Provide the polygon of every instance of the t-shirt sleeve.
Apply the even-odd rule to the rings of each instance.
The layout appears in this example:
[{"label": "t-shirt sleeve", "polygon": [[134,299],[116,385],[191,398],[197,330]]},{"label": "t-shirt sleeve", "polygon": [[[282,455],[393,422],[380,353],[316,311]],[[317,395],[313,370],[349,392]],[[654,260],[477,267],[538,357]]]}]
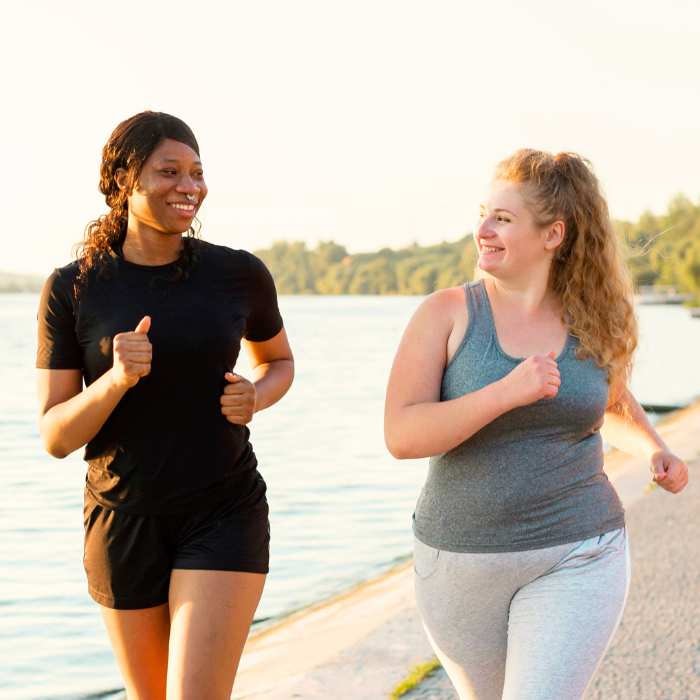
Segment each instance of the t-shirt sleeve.
[{"label": "t-shirt sleeve", "polygon": [[278,308],[277,295],[273,279],[265,264],[257,257],[251,254],[250,261],[251,304],[249,316],[247,320],[245,338],[254,342],[261,342],[270,339],[279,333],[283,326],[283,322]]},{"label": "t-shirt sleeve", "polygon": [[38,334],[36,367],[44,369],[82,369],[83,361],[81,349],[76,336],[72,296],[71,282],[62,275],[60,270],[55,270],[45,283],[41,294],[37,316],[38,324]]}]

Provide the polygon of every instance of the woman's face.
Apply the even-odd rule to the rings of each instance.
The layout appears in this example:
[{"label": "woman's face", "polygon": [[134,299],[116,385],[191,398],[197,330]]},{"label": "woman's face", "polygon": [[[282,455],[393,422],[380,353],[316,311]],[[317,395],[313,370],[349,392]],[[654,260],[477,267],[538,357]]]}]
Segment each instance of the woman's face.
[{"label": "woman's face", "polygon": [[520,277],[537,267],[544,265],[548,266],[556,245],[552,245],[549,227],[542,228],[537,225],[523,198],[518,184],[501,180],[494,180],[480,208],[479,220],[474,239],[477,247],[479,268],[497,278],[511,278]]},{"label": "woman's face", "polygon": [[204,180],[202,164],[196,152],[186,144],[170,139],[164,139],[154,150],[144,163],[136,185],[128,199],[129,217],[134,219],[140,224],[163,233],[180,234],[188,230],[207,193],[207,187]]}]

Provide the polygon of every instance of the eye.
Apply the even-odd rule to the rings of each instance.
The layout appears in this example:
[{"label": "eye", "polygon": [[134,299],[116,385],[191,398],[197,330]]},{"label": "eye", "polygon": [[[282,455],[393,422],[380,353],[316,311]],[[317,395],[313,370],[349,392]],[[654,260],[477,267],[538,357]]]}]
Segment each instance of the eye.
[{"label": "eye", "polygon": [[502,221],[507,223],[511,220],[506,217],[499,215],[497,218],[498,221]]},{"label": "eye", "polygon": [[159,172],[167,176],[173,176],[177,174],[176,170],[172,169],[163,169]]}]

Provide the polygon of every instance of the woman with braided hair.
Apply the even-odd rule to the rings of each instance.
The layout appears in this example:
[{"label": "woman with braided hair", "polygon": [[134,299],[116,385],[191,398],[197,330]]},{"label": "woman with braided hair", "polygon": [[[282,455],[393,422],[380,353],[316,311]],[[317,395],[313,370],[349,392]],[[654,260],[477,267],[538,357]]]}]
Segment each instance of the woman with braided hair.
[{"label": "woman with braided hair", "polygon": [[396,354],[386,397],[385,434],[389,450],[398,458],[430,457],[429,473],[414,513],[416,598],[429,639],[462,700],[574,700],[582,697],[620,620],[629,585],[630,567],[623,506],[603,470],[602,427],[609,443],[646,458],[656,484],[675,494],[687,485],[687,467],[662,441],[627,387],[637,336],[630,286],[601,190],[588,162],[574,153],[553,154],[522,149],[498,165],[473,238],[478,252],[478,279],[461,287],[441,290],[426,298],[409,323]]},{"label": "woman with braided hair", "polygon": [[[259,473],[247,426],[255,412],[275,404],[291,386],[294,364],[279,312],[274,284],[264,264],[250,253],[204,242],[197,237],[192,223],[207,193],[198,145],[190,128],[176,116],[144,111],[119,124],[103,149],[100,185],[110,212],[89,225],[78,260],[54,271],[47,281],[40,300],[37,364],[39,371],[40,430],[47,452],[61,458],[83,446],[88,464],[84,505],[85,540],[84,561],[90,594],[99,604],[130,698],[229,698],[243,646],[268,572],[269,530],[265,483]],[[243,341],[256,375],[251,382],[233,371]]]}]

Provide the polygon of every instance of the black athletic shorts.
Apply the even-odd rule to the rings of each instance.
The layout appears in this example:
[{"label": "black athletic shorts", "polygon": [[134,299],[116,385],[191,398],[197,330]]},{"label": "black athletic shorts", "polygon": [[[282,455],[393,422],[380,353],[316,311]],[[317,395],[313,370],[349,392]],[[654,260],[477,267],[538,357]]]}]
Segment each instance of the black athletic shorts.
[{"label": "black athletic shorts", "polygon": [[107,508],[97,503],[86,489],[84,507],[85,540],[84,547],[84,562],[90,596],[101,605],[115,609],[136,609],[157,606],[168,602],[169,581],[172,569],[197,569],[267,573],[269,564],[269,541],[270,537],[267,502],[264,498],[254,506],[242,510],[239,504],[233,505],[230,499],[201,512],[170,515],[137,515]]}]

